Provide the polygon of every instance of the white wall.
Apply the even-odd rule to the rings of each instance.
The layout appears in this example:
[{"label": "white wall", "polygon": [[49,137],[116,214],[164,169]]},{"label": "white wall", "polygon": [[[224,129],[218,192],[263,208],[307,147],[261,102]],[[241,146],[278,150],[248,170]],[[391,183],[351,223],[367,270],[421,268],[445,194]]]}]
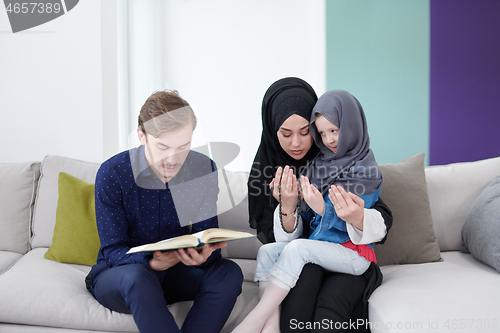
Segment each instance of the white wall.
[{"label": "white wall", "polygon": [[[226,169],[248,171],[259,144],[261,132],[261,102],[266,89],[277,79],[288,76],[298,76],[309,82],[320,96],[325,90],[325,0],[189,0],[110,0],[85,0],[62,17],[24,32],[12,34],[6,12],[0,8],[0,111],[2,127],[2,143],[0,162],[18,162],[41,159],[47,154],[56,154],[84,160],[98,162],[127,147],[127,132],[134,137],[138,113],[146,98],[155,90],[176,89],[193,107],[199,119],[199,125],[195,133],[195,146],[214,141],[228,141],[241,146],[240,156]],[[129,36],[120,40],[120,33]]]},{"label": "white wall", "polygon": [[130,22],[131,44],[131,88],[131,116],[134,128],[139,109],[152,90],[175,89],[190,103],[199,119],[199,125],[195,133],[195,145],[213,141],[226,141],[238,144],[241,149],[240,156],[225,169],[249,171],[260,140],[261,130],[261,104],[265,91],[275,80],[288,76],[298,76],[309,82],[319,95],[325,91],[325,6],[323,0],[258,0],[193,0],[151,1],[148,8],[134,0],[131,4],[130,13],[136,13]]},{"label": "white wall", "polygon": [[64,15],[52,21],[26,31],[13,34],[3,4],[0,8],[0,119],[2,127],[0,133],[1,147],[0,162],[20,162],[43,159],[44,155],[53,154],[67,156],[88,161],[101,162],[103,155],[102,127],[101,38],[100,2],[95,0],[79,2],[76,7]]}]

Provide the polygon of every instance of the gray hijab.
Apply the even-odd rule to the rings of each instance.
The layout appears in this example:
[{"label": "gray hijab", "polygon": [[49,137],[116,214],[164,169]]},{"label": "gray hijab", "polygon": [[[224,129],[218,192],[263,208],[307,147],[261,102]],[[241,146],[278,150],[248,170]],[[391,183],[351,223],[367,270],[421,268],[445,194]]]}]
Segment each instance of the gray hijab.
[{"label": "gray hijab", "polygon": [[[303,174],[309,178],[310,182],[316,186],[324,196],[332,184],[341,185],[345,190],[360,195],[366,195],[374,193],[380,189],[383,180],[371,148],[364,111],[358,100],[348,92],[343,90],[331,90],[322,95],[318,100],[313,109],[310,121],[310,132],[316,144],[320,148],[320,152],[315,159],[308,164]],[[314,123],[316,114],[320,114],[339,128],[339,136],[336,154],[324,145]]]}]

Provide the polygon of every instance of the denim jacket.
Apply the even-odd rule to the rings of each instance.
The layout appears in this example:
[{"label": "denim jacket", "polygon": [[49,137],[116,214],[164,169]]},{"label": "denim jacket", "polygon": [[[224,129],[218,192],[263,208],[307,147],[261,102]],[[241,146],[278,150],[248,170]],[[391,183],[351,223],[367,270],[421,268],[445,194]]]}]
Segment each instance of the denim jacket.
[{"label": "denim jacket", "polygon": [[[309,206],[307,209],[301,216],[304,223],[309,223],[311,232],[308,238],[310,239],[317,240],[328,241],[341,244],[350,240],[347,230],[346,222],[339,218],[336,213],[332,203],[326,193],[325,198],[325,208],[323,216],[316,214]],[[360,196],[360,198],[364,200],[364,208],[372,208],[378,199],[380,192],[380,188],[378,191],[372,194]]]}]

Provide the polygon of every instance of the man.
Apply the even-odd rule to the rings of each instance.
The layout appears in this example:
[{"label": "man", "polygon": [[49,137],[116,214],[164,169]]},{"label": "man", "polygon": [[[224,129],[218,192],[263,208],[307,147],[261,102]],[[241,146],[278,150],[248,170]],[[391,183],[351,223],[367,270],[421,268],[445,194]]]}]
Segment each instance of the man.
[{"label": "man", "polygon": [[[97,224],[101,245],[97,261],[86,279],[87,288],[101,304],[114,311],[132,314],[141,333],[178,332],[220,332],[226,321],[240,292],[243,278],[239,266],[229,260],[221,258],[220,250],[226,243],[207,244],[199,251],[192,248],[150,253],[144,252],[127,254],[128,250],[132,247],[194,232],[217,226],[216,205],[218,190],[216,164],[206,156],[190,150],[193,130],[196,126],[196,118],[188,103],[174,91],[153,93],[140,110],[138,133],[141,146],[118,154],[103,163],[97,174],[95,187]],[[185,300],[195,301],[180,331],[166,305]]]}]

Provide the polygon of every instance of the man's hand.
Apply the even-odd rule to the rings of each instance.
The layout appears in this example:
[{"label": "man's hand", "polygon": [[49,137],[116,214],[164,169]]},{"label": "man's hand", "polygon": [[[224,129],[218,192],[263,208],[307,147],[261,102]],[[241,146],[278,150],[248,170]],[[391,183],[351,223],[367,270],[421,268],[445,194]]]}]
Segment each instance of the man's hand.
[{"label": "man's hand", "polygon": [[322,195],[316,187],[310,183],[308,178],[302,175],[300,179],[302,189],[303,197],[306,202],[313,211],[317,214],[323,216],[324,212],[324,208],[325,204]]},{"label": "man's hand", "polygon": [[155,251],[152,259],[149,260],[149,264],[152,269],[156,271],[162,271],[174,266],[178,263],[181,262],[188,266],[196,266],[204,263],[213,252],[218,249],[227,246],[227,242],[218,242],[220,243],[207,244],[199,251],[193,248],[173,250],[164,252],[160,251]]},{"label": "man's hand", "polygon": [[216,243],[206,244],[205,243],[200,252],[193,248],[179,249],[173,252],[178,260],[188,266],[197,266],[202,264],[206,262],[212,253],[216,250],[227,246],[227,242],[220,242]]},{"label": "man's hand", "polygon": [[178,251],[174,250],[173,250],[171,251],[164,252],[160,251],[155,251],[153,254],[153,258],[149,260],[149,265],[153,270],[158,271],[162,271],[174,266],[175,265],[180,262],[175,254]]}]

